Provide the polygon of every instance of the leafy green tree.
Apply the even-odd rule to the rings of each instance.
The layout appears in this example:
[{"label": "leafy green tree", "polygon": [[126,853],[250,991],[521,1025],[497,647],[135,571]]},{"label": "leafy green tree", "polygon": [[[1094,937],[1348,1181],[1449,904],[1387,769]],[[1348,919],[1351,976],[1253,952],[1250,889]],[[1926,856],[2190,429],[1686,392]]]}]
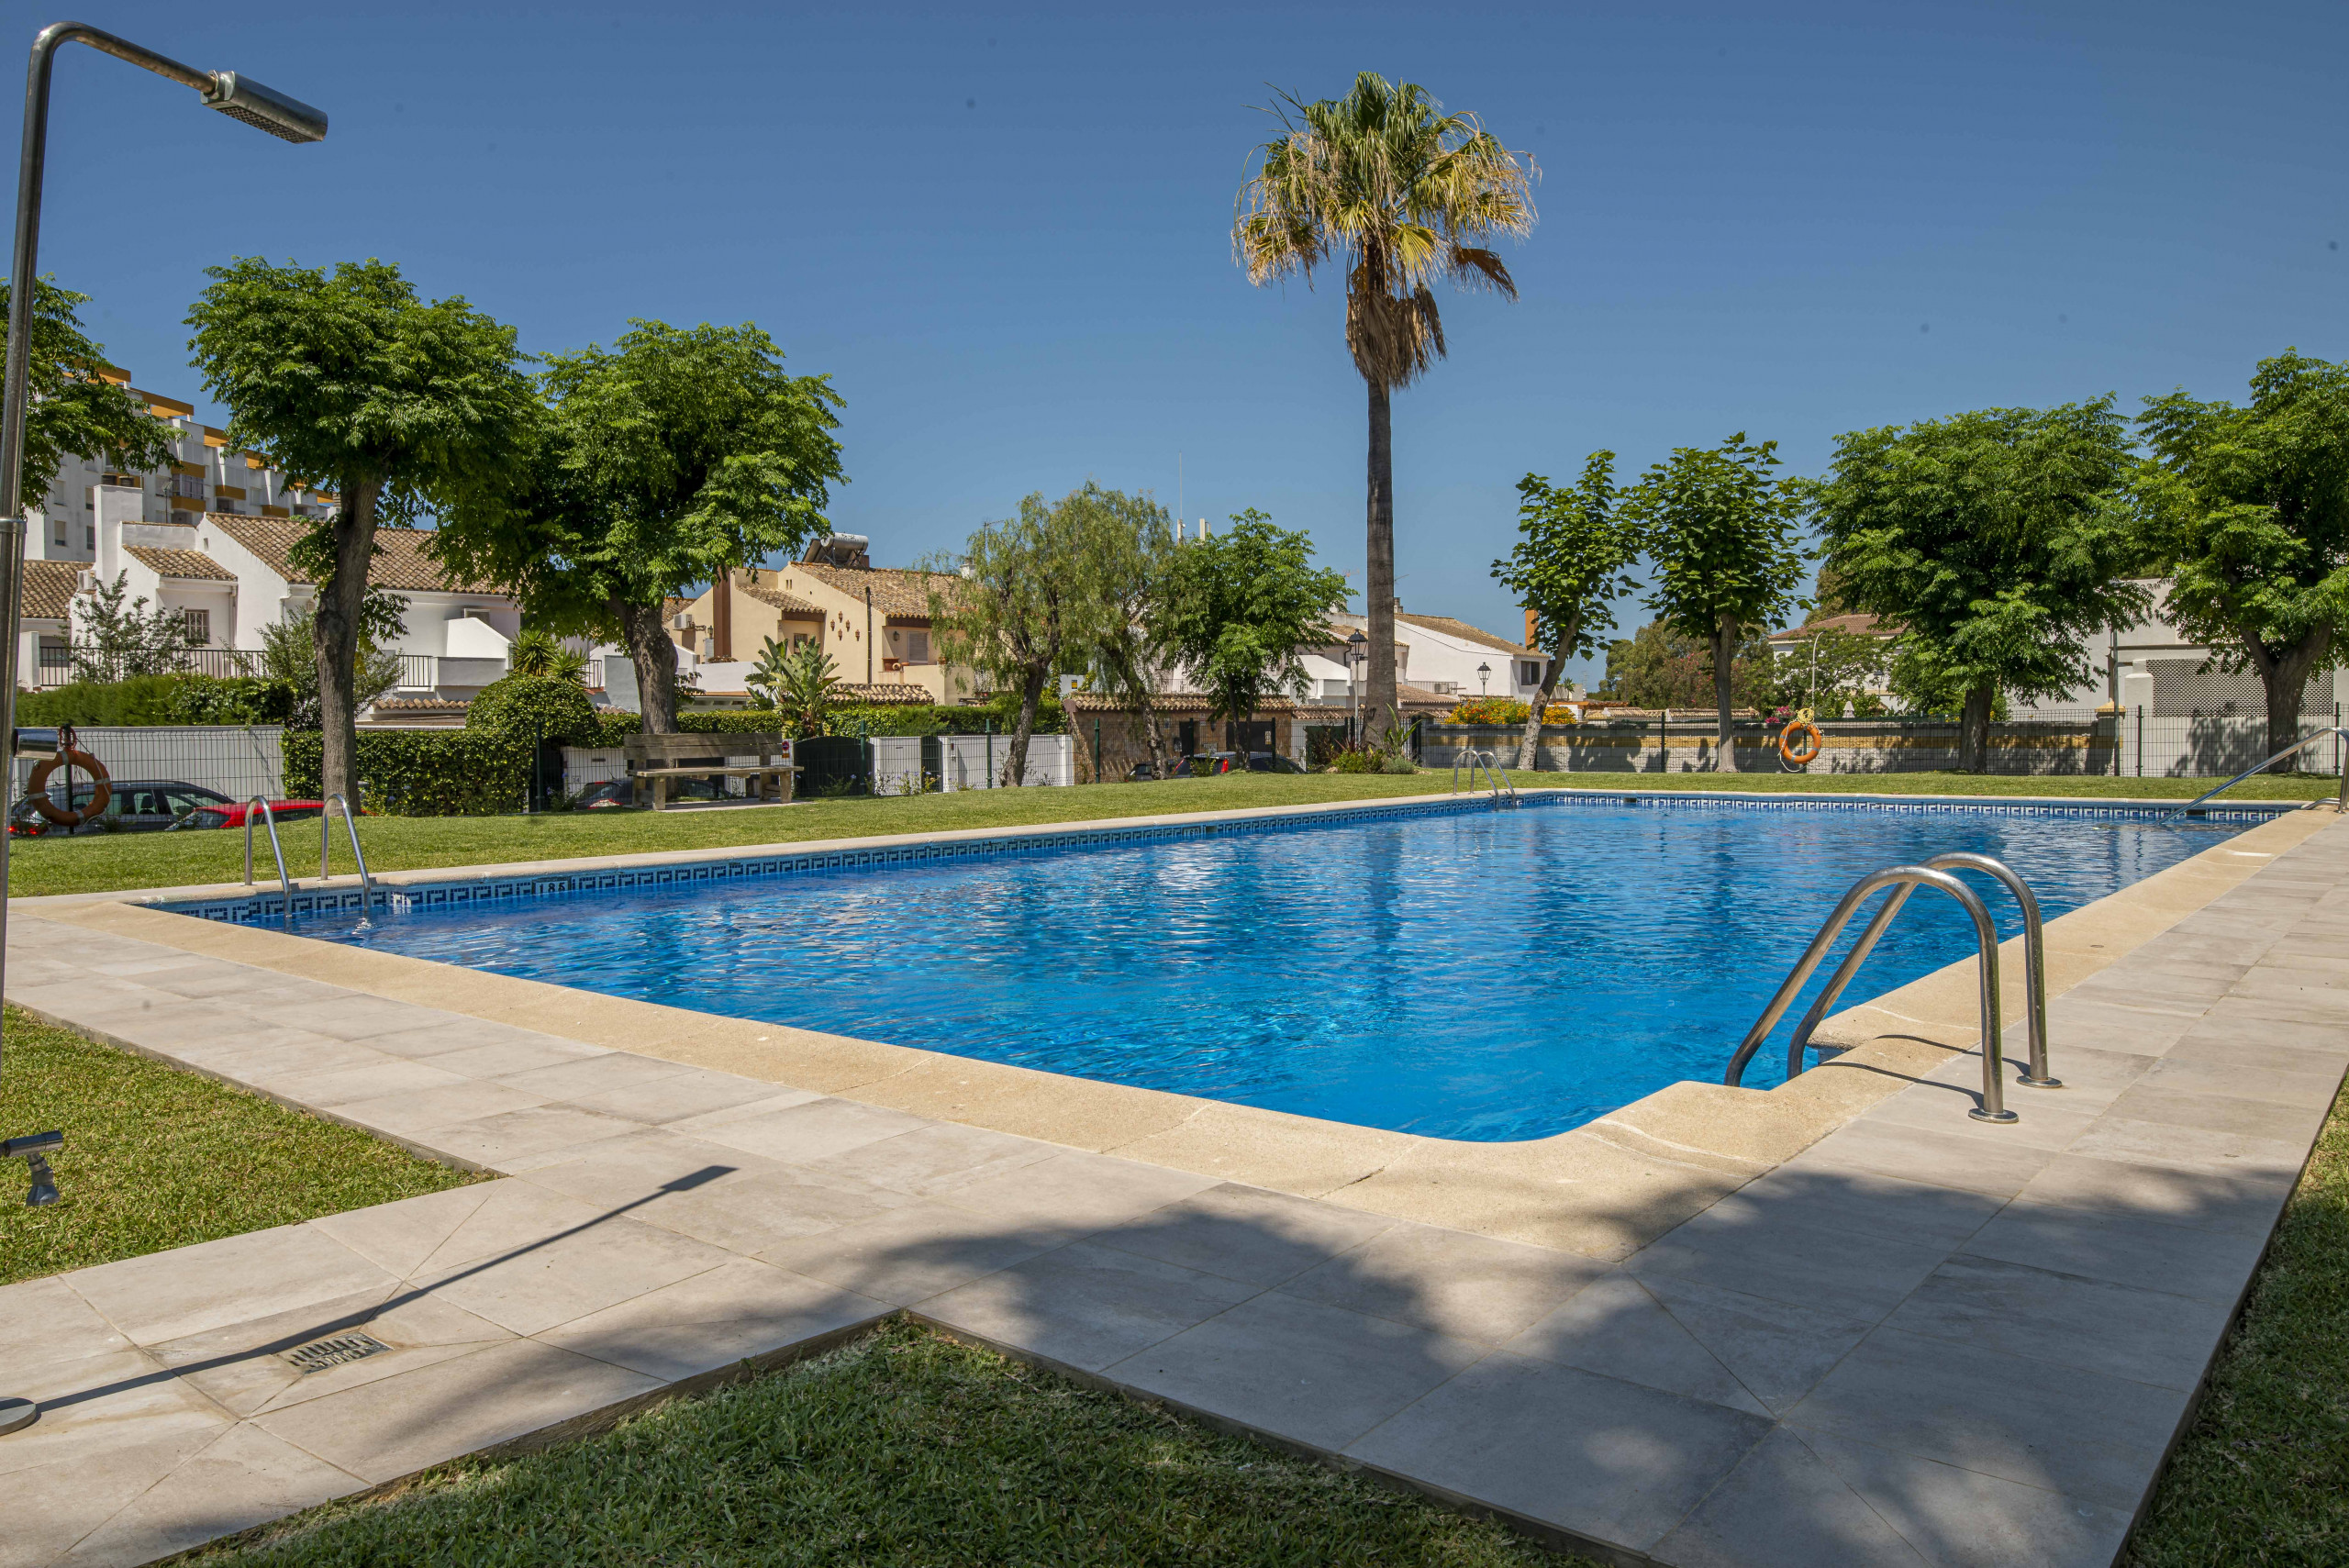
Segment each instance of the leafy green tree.
[{"label": "leafy green tree", "polygon": [[150,612],[143,595],[127,605],[127,571],[109,583],[99,581],[76,602],[72,642],[72,678],[78,682],[116,683],[134,676],[165,674],[182,670],[187,662],[185,654],[194,645],[183,614],[159,606]]},{"label": "leafy green tree", "polygon": [[615,345],[549,356],[540,381],[549,406],[526,495],[507,512],[439,532],[443,559],[514,592],[534,621],[615,639],[630,651],[646,733],[676,732],[677,651],[662,622],[662,599],[776,551],[794,551],[830,526],[822,513],[832,484],[845,482],[835,431],[841,401],[824,375],[790,376],[772,339],[756,326],[674,328],[657,321],[634,320]]},{"label": "leafy green tree", "polygon": [[589,659],[586,654],[567,644],[544,628],[535,628],[523,629],[510,645],[508,655],[509,674],[567,682],[584,686]]},{"label": "leafy green tree", "polygon": [[2299,739],[2304,687],[2313,673],[2343,661],[2343,625],[2349,625],[2349,364],[2329,363],[2289,350],[2257,365],[2246,406],[2195,400],[2179,392],[2148,399],[2137,425],[2154,459],[2134,484],[2143,550],[2170,577],[2165,610],[2184,634],[2216,650],[2223,668],[2255,671],[2265,689],[2268,749],[2278,751]]},{"label": "leafy green tree", "polygon": [[[287,726],[298,729],[321,729],[321,702],[315,607],[306,606],[261,628],[261,676],[284,684],[292,694]],[[403,670],[398,653],[380,651],[371,635],[362,633],[355,649],[351,688],[354,713],[396,689]]]},{"label": "leafy green tree", "polygon": [[[1227,748],[1233,745],[1232,725],[1254,713],[1272,696],[1302,695],[1307,681],[1300,651],[1322,639],[1329,615],[1345,602],[1344,574],[1311,566],[1312,547],[1308,534],[1273,527],[1268,515],[1252,507],[1231,517],[1231,527],[1216,538],[1186,544],[1175,552],[1158,634],[1169,657],[1210,699],[1210,717],[1227,721]],[[1392,708],[1381,733],[1396,727]]]},{"label": "leafy green tree", "polygon": [[1613,476],[1614,452],[1602,450],[1588,456],[1581,480],[1569,488],[1553,487],[1546,478],[1529,473],[1520,482],[1520,539],[1508,560],[1493,563],[1492,573],[1534,617],[1552,654],[1542,686],[1530,706],[1516,766],[1524,771],[1536,766],[1542,718],[1563,678],[1565,661],[1594,654],[1615,622],[1610,602],[1634,586],[1629,569],[1641,551],[1640,532],[1617,512]]},{"label": "leafy green tree", "polygon": [[[1608,645],[1605,674],[1596,689],[1598,696],[1644,708],[1689,710],[1712,705],[1715,698],[1712,640],[1686,635],[1657,620],[1641,626],[1631,638],[1614,640]],[[1738,706],[1776,706],[1777,689],[1768,644],[1762,636],[1749,636],[1731,658],[1731,691]]]},{"label": "leafy green tree", "polygon": [[1830,474],[1807,489],[1829,562],[1851,604],[1900,624],[1905,687],[1913,695],[1938,685],[1963,689],[1959,765],[1977,771],[1986,764],[1989,725],[1999,695],[2052,696],[2088,678],[2087,637],[2142,612],[2147,595],[2123,576],[2134,548],[2121,487],[2132,467],[2126,425],[2109,396],[2045,409],[1996,408],[1842,435]]},{"label": "leafy green tree", "polygon": [[1789,652],[1776,660],[1769,695],[1756,706],[1813,707],[1823,717],[1838,717],[1848,703],[1858,717],[1872,717],[1884,711],[1882,694],[1888,686],[1892,640],[1828,627],[1806,631]]},{"label": "leafy green tree", "polygon": [[941,661],[972,666],[993,681],[997,696],[1012,695],[1018,703],[1001,782],[1015,787],[1024,783],[1028,747],[1046,689],[1085,647],[1099,614],[1083,582],[1080,511],[1091,486],[1048,505],[1040,491],[1024,497],[1015,518],[985,524],[970,537],[961,556],[935,561],[930,606]]},{"label": "leafy green tree", "polygon": [[1235,257],[1256,285],[1313,273],[1324,262],[1343,265],[1346,280],[1345,342],[1368,389],[1367,577],[1368,711],[1375,731],[1396,711],[1393,476],[1390,397],[1445,355],[1445,340],[1432,284],[1441,280],[1515,298],[1517,286],[1489,241],[1497,236],[1524,237],[1536,222],[1530,183],[1539,173],[1531,157],[1509,152],[1470,114],[1445,115],[1422,87],[1362,72],[1346,96],[1307,104],[1283,94],[1274,108],[1281,132],[1255,150],[1255,171],[1241,189],[1233,232]]},{"label": "leafy green tree", "polygon": [[[97,373],[106,363],[102,346],[83,335],[76,309],[91,296],[59,287],[50,277],[36,279],[28,365],[28,399],[21,468],[21,495],[30,503],[45,496],[65,458],[104,454],[118,467],[141,471],[157,467],[174,453],[175,431],[149,413],[146,405],[126,386],[108,382]],[[5,350],[10,295],[8,284],[0,281],[0,350]]]},{"label": "leafy green tree", "polygon": [[1716,757],[1720,771],[1737,771],[1731,724],[1735,658],[1744,641],[1789,611],[1808,558],[1797,543],[1800,503],[1793,486],[1771,474],[1779,464],[1774,440],[1752,446],[1742,431],[1713,449],[1681,448],[1650,468],[1620,504],[1621,513],[1640,528],[1655,570],[1648,605],[1671,629],[1709,643],[1718,722]]},{"label": "leafy green tree", "polygon": [[1174,520],[1164,508],[1145,498],[1088,484],[1075,495],[1072,517],[1076,579],[1083,586],[1067,662],[1085,668],[1097,691],[1131,709],[1154,771],[1164,773],[1169,751],[1156,711],[1157,684],[1163,656],[1156,632],[1176,551],[1173,535]]},{"label": "leafy green tree", "polygon": [[298,484],[333,490],[340,498],[331,517],[312,524],[293,558],[317,585],[314,658],[323,740],[322,788],[351,797],[356,785],[355,678],[362,640],[385,629],[370,622],[368,573],[379,521],[411,522],[431,513],[444,528],[475,527],[502,513],[536,425],[536,404],[514,332],[455,296],[427,303],[393,265],[373,261],[312,269],[247,257],[206,270],[213,281],[190,311],[191,345],[206,390],[232,411],[228,442],[260,452]]}]

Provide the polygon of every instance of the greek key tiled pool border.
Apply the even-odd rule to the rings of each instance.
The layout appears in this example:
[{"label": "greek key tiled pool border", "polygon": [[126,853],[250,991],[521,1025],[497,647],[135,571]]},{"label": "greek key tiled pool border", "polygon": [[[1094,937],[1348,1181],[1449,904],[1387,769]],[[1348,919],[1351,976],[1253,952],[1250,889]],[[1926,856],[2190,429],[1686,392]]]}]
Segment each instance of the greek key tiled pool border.
[{"label": "greek key tiled pool border", "polygon": [[[1335,810],[1207,821],[1058,828],[1007,836],[947,838],[862,849],[831,847],[803,852],[756,851],[732,858],[680,860],[670,862],[385,884],[381,895],[394,913],[605,892],[863,871],[940,861],[1063,853],[1148,842],[1317,830],[1364,822],[1460,815],[1495,809],[1492,799],[1478,795],[1362,805],[1348,803]],[[1858,796],[1760,798],[1737,795],[1552,789],[1523,792],[1515,804],[1520,807],[1635,806],[1661,809],[1854,812],[2123,820],[2169,809],[2167,804]],[[259,888],[251,894],[192,900],[163,898],[154,906],[173,913],[238,924],[281,922],[287,914],[284,894]],[[348,882],[341,888],[296,888],[289,911],[294,917],[363,912],[363,894]],[[2197,820],[2255,824],[2301,807],[2301,802],[2205,808]]]}]

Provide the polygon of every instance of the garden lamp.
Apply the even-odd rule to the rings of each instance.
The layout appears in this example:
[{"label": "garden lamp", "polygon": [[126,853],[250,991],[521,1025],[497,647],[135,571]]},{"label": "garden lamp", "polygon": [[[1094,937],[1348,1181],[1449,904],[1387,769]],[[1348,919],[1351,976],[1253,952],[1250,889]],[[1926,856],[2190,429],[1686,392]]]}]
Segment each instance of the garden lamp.
[{"label": "garden lamp", "polygon": [[1358,739],[1360,731],[1359,718],[1361,677],[1360,666],[1365,662],[1367,640],[1359,629],[1350,632],[1347,646],[1348,681],[1352,708],[1350,723],[1350,739]]},{"label": "garden lamp", "polygon": [[[202,72],[110,33],[76,22],[58,22],[40,30],[33,43],[28,74],[5,368],[5,384],[0,386],[0,595],[5,597],[6,639],[0,645],[0,739],[6,739],[6,795],[13,795],[16,702],[25,524],[20,489],[51,66],[61,45],[80,42],[197,91],[206,106],[290,142],[314,142],[327,135],[328,117],[320,111],[232,72]],[[61,1133],[50,1132],[9,1140],[0,1147],[27,1160],[34,1182],[29,1201],[39,1206],[56,1202],[58,1195],[44,1156],[63,1142]],[[38,1419],[39,1407],[30,1400],[0,1396],[0,1435],[20,1429]],[[0,828],[0,978],[5,978],[7,835]]]},{"label": "garden lamp", "polygon": [[1480,683],[1480,696],[1488,695],[1488,683],[1491,671],[1488,662],[1480,662],[1477,671]]}]

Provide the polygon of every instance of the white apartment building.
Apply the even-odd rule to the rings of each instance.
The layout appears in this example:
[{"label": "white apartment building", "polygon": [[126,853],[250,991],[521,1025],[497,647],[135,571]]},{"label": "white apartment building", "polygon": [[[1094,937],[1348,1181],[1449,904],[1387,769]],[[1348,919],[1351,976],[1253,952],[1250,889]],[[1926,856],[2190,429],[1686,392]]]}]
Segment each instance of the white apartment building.
[{"label": "white apartment building", "polygon": [[[1456,701],[1486,695],[1528,702],[1537,695],[1551,658],[1545,651],[1516,642],[1453,617],[1405,612],[1398,607],[1395,616],[1397,683],[1438,698]],[[1305,660],[1311,695],[1327,700],[1349,700],[1357,672],[1348,670],[1345,639],[1350,632],[1367,632],[1367,616],[1346,611],[1330,618],[1340,643],[1309,651]]]},{"label": "white apartment building", "polygon": [[[217,674],[237,672],[233,651],[259,650],[263,627],[298,614],[315,598],[315,585],[289,559],[309,519],[328,516],[338,497],[295,485],[255,455],[229,450],[221,432],[194,421],[191,406],[141,392],[151,412],[178,431],[178,456],[143,474],[109,468],[99,459],[67,459],[40,506],[29,512],[18,665],[23,687],[55,685],[69,681],[74,628],[92,586],[122,579],[130,599],[181,615],[199,650],[194,666]],[[407,600],[405,625],[389,650],[402,655],[401,684],[382,710],[429,709],[464,701],[507,670],[508,646],[520,628],[519,606],[501,593],[454,579],[426,552],[427,529],[381,528],[370,582]]]}]

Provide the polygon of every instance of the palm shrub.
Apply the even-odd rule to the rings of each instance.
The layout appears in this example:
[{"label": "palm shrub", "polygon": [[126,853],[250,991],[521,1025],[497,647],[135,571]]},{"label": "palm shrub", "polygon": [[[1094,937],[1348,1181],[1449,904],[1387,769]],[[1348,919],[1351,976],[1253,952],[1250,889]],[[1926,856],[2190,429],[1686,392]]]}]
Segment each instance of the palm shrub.
[{"label": "palm shrub", "polygon": [[541,628],[522,630],[508,648],[508,673],[584,684],[588,662],[586,654],[570,647]]}]

